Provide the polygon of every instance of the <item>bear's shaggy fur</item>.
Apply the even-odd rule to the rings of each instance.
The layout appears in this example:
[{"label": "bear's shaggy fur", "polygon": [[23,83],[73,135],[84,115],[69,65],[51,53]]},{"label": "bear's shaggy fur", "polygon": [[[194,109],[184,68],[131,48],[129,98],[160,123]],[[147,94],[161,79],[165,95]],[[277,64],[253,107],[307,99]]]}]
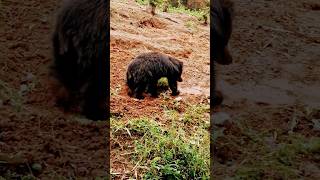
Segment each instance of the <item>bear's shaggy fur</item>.
[{"label": "bear's shaggy fur", "polygon": [[214,0],[211,4],[211,9],[210,14],[212,22],[210,25],[211,25],[211,31],[212,29],[211,35],[212,43],[212,51],[213,59],[220,64],[226,65],[232,63],[232,56],[231,56],[227,46],[232,32],[232,25],[234,6],[232,1],[228,0]]},{"label": "bear's shaggy fur", "polygon": [[171,57],[167,55],[156,52],[152,52],[148,53],[145,53],[138,56],[129,64],[127,71],[127,84],[129,88],[128,95],[132,96],[138,99],[144,99],[143,93],[147,88],[153,97],[158,97],[157,84],[158,80],[162,77],[167,77],[169,86],[174,96],[179,94],[177,87],[177,81],[181,82],[182,80],[181,76],[183,69],[183,63],[175,58]]},{"label": "bear's shaggy fur", "polygon": [[90,119],[96,120],[99,119],[106,119],[108,114],[107,108],[108,82],[107,51],[108,53],[107,37],[108,25],[108,13],[109,5],[107,1],[103,0],[69,0],[64,2],[58,15],[53,36],[53,45],[54,63],[52,68],[55,78],[60,82],[60,86],[65,89],[66,94],[64,98],[59,100],[66,109],[73,105],[78,105],[85,101],[81,111]]},{"label": "bear's shaggy fur", "polygon": [[[210,33],[212,41],[211,44],[211,53],[212,57],[211,58],[215,61],[220,64],[225,65],[231,64],[233,60],[228,48],[228,44],[232,31],[232,24],[234,8],[233,2],[229,0],[213,0],[210,6],[211,10],[210,12],[211,20],[211,33]],[[212,97],[211,105],[214,107],[221,104],[223,101],[223,96],[221,92],[216,90],[215,86],[215,82],[211,86],[211,92],[213,92]],[[211,70],[211,74],[214,78],[213,79],[215,80],[215,63],[212,63]]]}]

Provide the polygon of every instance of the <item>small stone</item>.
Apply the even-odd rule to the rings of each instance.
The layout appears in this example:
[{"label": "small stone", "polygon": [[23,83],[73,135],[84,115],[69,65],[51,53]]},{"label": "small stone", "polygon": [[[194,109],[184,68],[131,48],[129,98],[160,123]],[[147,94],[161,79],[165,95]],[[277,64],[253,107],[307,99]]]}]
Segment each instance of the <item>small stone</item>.
[{"label": "small stone", "polygon": [[34,75],[31,73],[27,73],[26,80],[28,81],[32,81],[34,79]]},{"label": "small stone", "polygon": [[78,170],[79,175],[86,176],[88,173],[89,172],[87,168],[83,167],[79,167]]},{"label": "small stone", "polygon": [[313,129],[316,131],[320,131],[320,119],[312,119],[313,125]]},{"label": "small stone", "polygon": [[33,170],[37,172],[41,172],[42,170],[42,165],[38,163],[36,163],[32,164],[32,168],[31,166],[32,170]]},{"label": "small stone", "polygon": [[214,118],[212,119],[214,124],[217,125],[223,125],[225,124],[229,121],[231,121],[231,119],[230,115],[224,112],[218,112],[214,114],[213,114],[211,118]]},{"label": "small stone", "polygon": [[27,92],[28,90],[28,86],[26,84],[22,84],[20,87],[20,93],[23,94]]},{"label": "small stone", "polygon": [[173,100],[177,101],[181,101],[182,99],[182,97],[178,97]]}]

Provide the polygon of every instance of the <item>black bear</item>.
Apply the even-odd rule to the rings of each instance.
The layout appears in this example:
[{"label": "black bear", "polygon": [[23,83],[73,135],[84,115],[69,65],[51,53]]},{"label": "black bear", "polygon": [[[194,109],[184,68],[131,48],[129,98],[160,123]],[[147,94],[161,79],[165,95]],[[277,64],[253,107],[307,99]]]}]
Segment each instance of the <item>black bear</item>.
[{"label": "black bear", "polygon": [[212,55],[214,60],[220,64],[226,65],[232,63],[232,57],[228,49],[228,44],[232,31],[232,25],[234,6],[232,1],[228,0],[213,0],[213,3],[211,3],[211,9],[210,13],[212,22],[211,23],[211,30],[212,30],[211,34],[213,43],[212,44]]},{"label": "black bear", "polygon": [[[228,48],[228,44],[232,31],[233,10],[233,2],[229,0],[213,0],[210,6],[211,10],[210,9],[211,22],[210,27],[211,25],[211,41],[212,39],[211,48],[211,53],[213,60],[222,65],[227,65],[232,63],[232,57],[230,53]],[[211,103],[214,107],[222,103],[223,99],[222,92],[216,91],[215,86],[215,82],[212,86],[213,97],[212,95],[213,99]],[[215,67],[213,62],[211,68],[213,77],[215,77]]]},{"label": "black bear", "polygon": [[144,98],[143,94],[147,88],[153,97],[158,97],[157,84],[159,79],[165,76],[168,80],[168,83],[173,95],[175,96],[179,94],[177,87],[177,81],[182,82],[181,76],[183,69],[183,63],[177,59],[167,55],[156,52],[150,52],[148,53],[144,53],[134,58],[132,62],[128,65],[127,74],[127,84],[129,88],[128,95],[132,96],[138,99],[142,99]]},{"label": "black bear", "polygon": [[107,102],[108,96],[108,88],[109,82],[107,77],[109,76],[107,58],[108,54],[107,32],[109,28],[109,18],[108,14],[109,4],[106,0],[69,0],[64,2],[61,9],[58,14],[56,23],[52,39],[53,45],[54,62],[52,68],[55,77],[58,81],[60,86],[64,89],[65,95],[62,99],[58,93],[58,99],[66,109],[73,105],[81,106],[82,112],[90,119],[97,120],[106,119],[108,114]]}]

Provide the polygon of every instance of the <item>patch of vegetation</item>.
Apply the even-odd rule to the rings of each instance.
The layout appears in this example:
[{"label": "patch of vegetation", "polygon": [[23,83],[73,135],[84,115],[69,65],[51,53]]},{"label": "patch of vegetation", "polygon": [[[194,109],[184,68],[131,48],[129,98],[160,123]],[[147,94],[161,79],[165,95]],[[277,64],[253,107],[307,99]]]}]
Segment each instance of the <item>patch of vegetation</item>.
[{"label": "patch of vegetation", "polygon": [[[259,161],[251,159],[248,159],[248,162],[240,166],[235,175],[235,179],[261,179],[269,177],[278,177],[281,179],[294,179],[298,177],[301,177],[300,173],[299,168],[302,164],[300,164],[300,157],[308,156],[313,157],[320,151],[320,138],[314,138],[308,139],[305,137],[298,135],[288,137],[289,142],[284,142],[280,143],[278,147],[271,149],[264,145],[260,148],[264,154],[258,157]],[[254,153],[253,151],[249,151],[248,153]],[[256,148],[252,150],[258,150]]]},{"label": "patch of vegetation", "polygon": [[149,0],[136,0],[137,3],[141,5],[147,5],[149,2]]},{"label": "patch of vegetation", "polygon": [[157,86],[160,87],[164,87],[164,88],[169,86],[168,81],[169,80],[165,77],[161,78],[158,80],[158,82]]},{"label": "patch of vegetation", "polygon": [[[115,119],[111,120],[112,131],[113,137],[125,134],[136,137],[135,138],[134,156],[132,156],[132,163],[136,165],[137,170],[143,179],[209,179],[209,162],[210,156],[209,147],[210,141],[208,132],[206,130],[199,128],[192,134],[186,132],[181,128],[180,123],[176,121],[172,121],[172,124],[167,126],[160,126],[157,122],[147,118],[140,118],[138,119],[131,119],[127,124]],[[177,115],[175,111],[170,111],[174,114]],[[170,113],[168,117],[171,118]],[[178,115],[175,119],[177,120]]]},{"label": "patch of vegetation", "polygon": [[[311,119],[319,118],[320,112],[316,109],[309,109],[302,106],[293,107],[289,106],[282,109],[276,109],[276,112],[290,113],[291,118],[281,126],[273,127],[269,129],[265,128],[257,127],[257,124],[251,122],[248,118],[253,117],[252,114],[248,116],[245,114],[234,116],[231,123],[224,127],[214,127],[214,141],[217,148],[221,152],[215,156],[215,170],[214,174],[227,174],[233,179],[291,179],[316,178],[320,169],[317,165],[320,160],[320,138],[315,130],[314,135],[310,134],[311,129],[304,129],[303,131],[294,127],[309,122],[312,126]],[[296,119],[298,125],[294,126],[291,125],[290,119]],[[259,112],[256,114],[264,115]]]},{"label": "patch of vegetation", "polygon": [[196,26],[195,25],[193,21],[187,21],[185,24],[186,27],[190,29],[192,29]]},{"label": "patch of vegetation", "polygon": [[164,108],[166,108],[164,112],[165,116],[166,119],[170,119],[169,120],[178,122],[180,117],[180,113],[178,112],[174,109],[169,109],[166,107]]},{"label": "patch of vegetation", "polygon": [[290,142],[286,142],[279,144],[279,146],[275,152],[275,156],[279,162],[285,165],[290,166],[294,164],[295,159],[299,154],[304,155],[302,154],[306,155],[314,153],[319,153],[320,151],[320,138],[318,137],[307,138],[300,135],[293,135],[288,137],[289,141]]},{"label": "patch of vegetation", "polygon": [[3,81],[0,80],[0,105],[1,107],[4,102],[8,101],[11,106],[13,106],[16,111],[19,112],[22,110],[23,100],[22,93],[21,89],[20,91],[18,91],[10,87],[9,86],[8,84]]},{"label": "patch of vegetation", "polygon": [[187,123],[189,123],[193,122],[198,124],[199,125],[200,125],[207,122],[208,124],[209,122],[209,120],[210,106],[206,104],[201,104],[197,105],[190,105],[187,107],[185,112],[183,116],[183,121]]},{"label": "patch of vegetation", "polygon": [[205,15],[209,15],[209,7],[208,9],[198,10],[192,10],[187,8],[183,6],[175,7],[169,6],[168,11],[168,12],[175,13],[181,13],[190,15],[198,18],[198,20],[203,20],[203,16]]},{"label": "patch of vegetation", "polygon": [[197,17],[199,21],[202,20],[203,20],[203,16],[206,15],[208,16],[209,14],[210,9],[209,5],[203,9],[195,10],[188,9],[188,8],[184,6],[182,2],[177,0],[178,1],[167,0],[136,0],[137,3],[141,5],[148,5],[150,1],[151,1],[158,6],[156,7],[163,10],[164,6],[168,6],[168,12],[175,13],[181,13],[186,14]]},{"label": "patch of vegetation", "polygon": [[203,145],[201,140],[197,138],[198,143],[194,144],[190,143],[190,137],[186,137],[185,132],[177,127],[173,127],[167,130],[161,127],[154,121],[146,119],[137,119],[139,120],[130,121],[129,125],[129,129],[143,134],[143,138],[137,141],[135,149],[136,151],[135,161],[137,161],[149,168],[143,177],[146,179],[209,179],[209,154],[204,154],[198,151],[198,149],[205,149],[209,150],[209,148]]},{"label": "patch of vegetation", "polygon": [[119,84],[114,88],[110,88],[110,94],[111,96],[115,96],[118,95],[121,90],[121,86]]}]

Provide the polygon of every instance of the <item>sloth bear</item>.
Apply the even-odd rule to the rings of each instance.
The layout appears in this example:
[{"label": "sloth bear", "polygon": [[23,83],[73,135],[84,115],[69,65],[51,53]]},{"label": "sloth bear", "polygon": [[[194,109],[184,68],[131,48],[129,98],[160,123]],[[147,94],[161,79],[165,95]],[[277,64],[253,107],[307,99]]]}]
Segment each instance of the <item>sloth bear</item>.
[{"label": "sloth bear", "polygon": [[165,77],[168,79],[169,86],[172,92],[172,95],[175,96],[179,94],[177,87],[177,81],[182,82],[181,76],[183,69],[183,62],[176,59],[167,55],[156,52],[152,52],[148,53],[144,53],[138,56],[128,65],[127,74],[127,84],[129,88],[128,95],[134,97],[138,99],[144,99],[143,93],[147,89],[149,93],[151,93],[152,97],[158,97],[157,83],[160,78]]},{"label": "sloth bear", "polygon": [[232,63],[232,56],[231,56],[227,46],[232,32],[232,28],[233,12],[234,11],[233,6],[233,2],[229,0],[214,0],[214,1],[211,5],[211,9],[210,13],[212,22],[211,24],[211,28],[212,32],[211,31],[212,38],[210,38],[214,41],[212,44],[213,46],[212,51],[213,59],[218,63],[223,65],[227,65]]},{"label": "sloth bear", "polygon": [[107,32],[109,28],[109,18],[108,14],[109,4],[106,0],[69,0],[64,2],[61,9],[58,14],[56,23],[52,39],[53,43],[53,50],[54,60],[52,68],[52,73],[59,83],[59,87],[63,89],[64,94],[57,94],[57,103],[64,106],[65,110],[70,110],[70,106],[81,106],[82,112],[88,119],[97,120],[106,119],[108,114],[107,102],[108,96],[108,86],[109,82],[107,77],[109,76],[107,59],[108,53]]},{"label": "sloth bear", "polygon": [[[212,42],[211,53],[213,60],[222,65],[227,65],[232,63],[232,57],[230,53],[228,48],[228,44],[232,31],[233,8],[233,3],[229,0],[214,0],[211,4],[211,9],[210,13],[211,19],[211,34],[210,32]],[[214,92],[213,96],[213,100],[211,102],[214,107],[221,104],[223,100],[222,92],[216,91],[215,86],[215,81],[212,87],[211,85],[212,91],[210,92]],[[212,71],[213,77],[215,77],[215,67],[213,62],[211,67]]]}]

